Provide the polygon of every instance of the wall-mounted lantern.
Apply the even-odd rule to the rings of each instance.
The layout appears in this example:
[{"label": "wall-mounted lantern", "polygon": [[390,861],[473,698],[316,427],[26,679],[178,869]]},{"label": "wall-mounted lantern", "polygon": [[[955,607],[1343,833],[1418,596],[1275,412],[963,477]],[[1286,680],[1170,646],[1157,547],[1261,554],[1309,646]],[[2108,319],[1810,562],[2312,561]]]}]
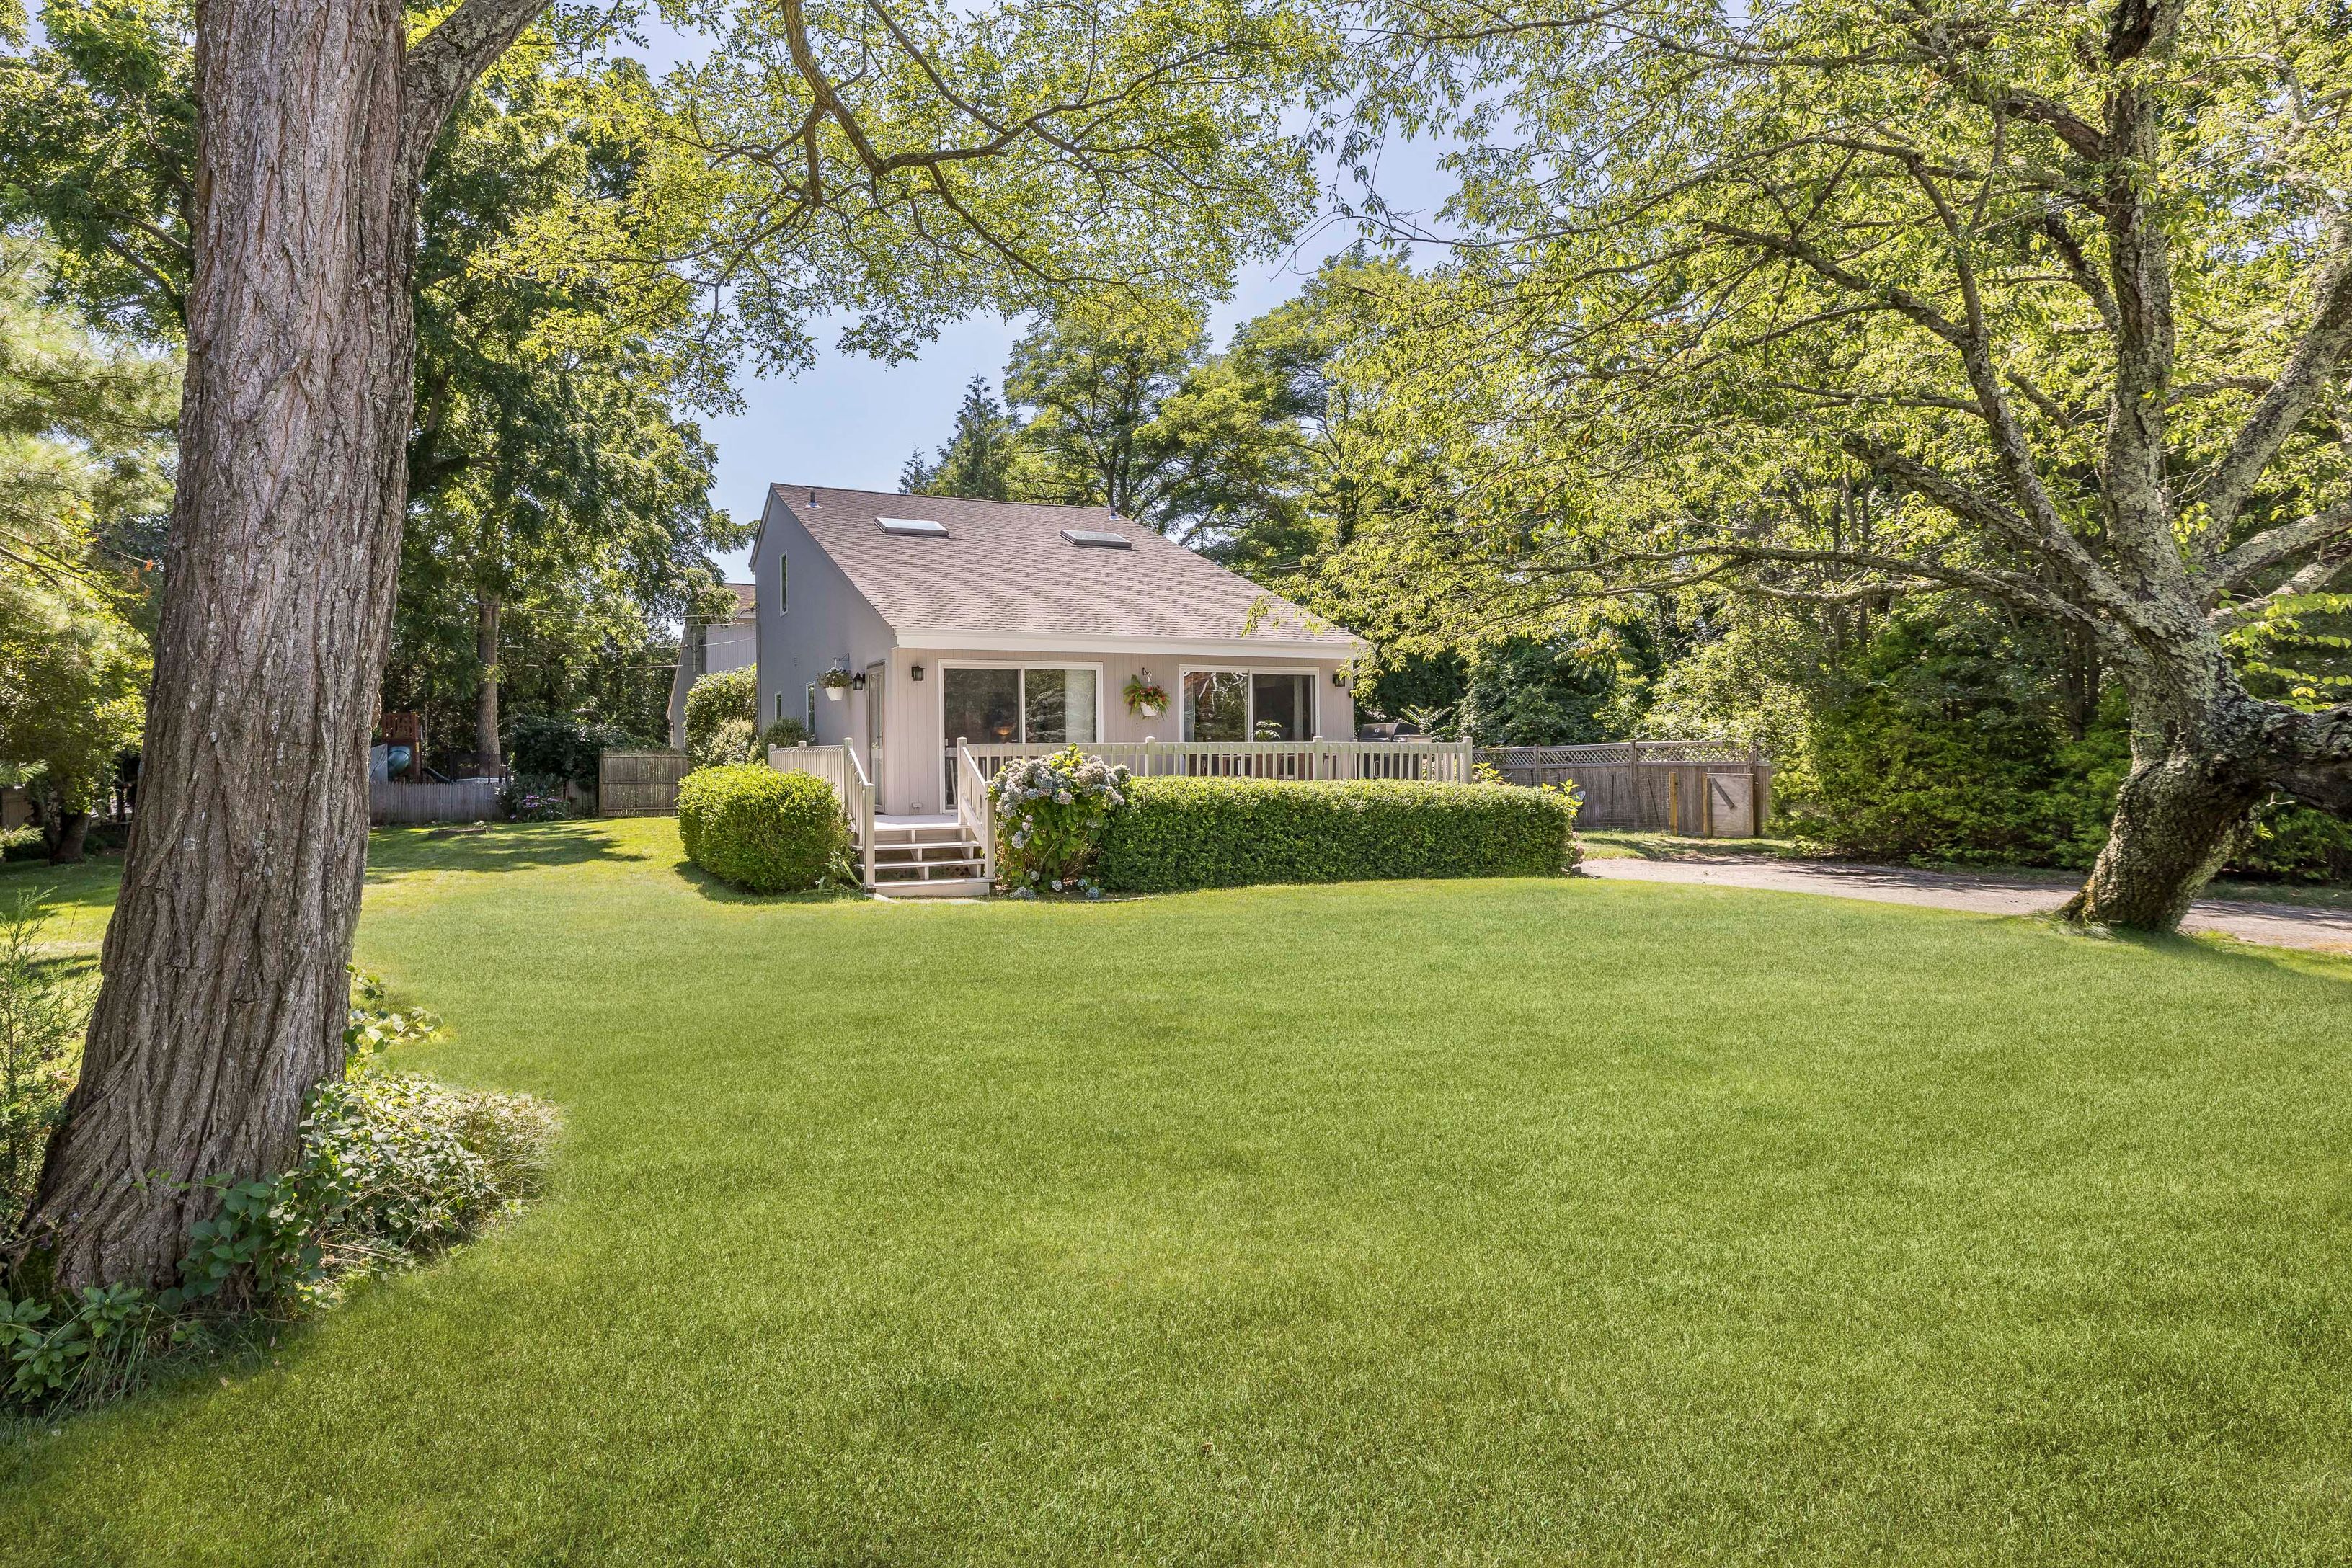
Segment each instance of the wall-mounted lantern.
[{"label": "wall-mounted lantern", "polygon": [[925,677],[924,666],[919,663],[911,666],[910,672],[911,679],[917,683],[921,683]]},{"label": "wall-mounted lantern", "polygon": [[1349,672],[1344,668],[1335,668],[1332,674],[1333,683],[1335,686],[1345,688],[1349,684]]},{"label": "wall-mounted lantern", "polygon": [[864,671],[854,674],[851,683],[851,690],[862,692],[866,688],[867,678]]}]

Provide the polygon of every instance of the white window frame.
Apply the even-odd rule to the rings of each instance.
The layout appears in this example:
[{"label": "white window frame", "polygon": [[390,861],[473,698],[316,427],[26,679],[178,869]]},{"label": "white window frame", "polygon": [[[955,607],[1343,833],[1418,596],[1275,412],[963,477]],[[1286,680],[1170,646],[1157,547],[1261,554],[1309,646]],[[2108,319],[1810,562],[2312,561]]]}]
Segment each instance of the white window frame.
[{"label": "white window frame", "polygon": [[[1298,675],[1307,677],[1307,698],[1312,722],[1309,742],[1321,740],[1321,701],[1318,682],[1324,673],[1312,666],[1242,665],[1220,664],[1197,665],[1179,664],[1172,699],[1177,708],[1176,726],[1180,740],[1191,743],[1185,734],[1189,718],[1185,705],[1185,678],[1192,674],[1234,674],[1247,676],[1259,674]],[[1256,727],[1254,685],[1245,683],[1245,726],[1254,737]],[[1230,742],[1206,742],[1199,744],[1236,744]]]},{"label": "white window frame", "polygon": [[[1105,664],[1083,662],[1058,662],[1043,658],[1025,660],[984,660],[961,659],[939,662],[935,666],[939,675],[935,704],[935,728],[941,737],[940,744],[943,752],[956,744],[956,737],[946,733],[944,712],[945,672],[950,669],[1012,669],[1022,672],[1029,668],[1093,671],[1096,677],[1095,741],[1075,743],[1079,745],[1103,744],[1107,672]],[[1025,677],[1021,684],[1018,703],[1025,728]],[[991,740],[973,744],[999,744]],[[1031,744],[1024,739],[1013,744]]]},{"label": "white window frame", "polygon": [[817,714],[817,686],[814,682],[806,686],[805,702],[805,725],[809,743],[814,744],[817,739],[816,727]]},{"label": "white window frame", "polygon": [[780,617],[789,612],[788,588],[788,557],[781,549],[776,559],[776,606],[777,613]]}]

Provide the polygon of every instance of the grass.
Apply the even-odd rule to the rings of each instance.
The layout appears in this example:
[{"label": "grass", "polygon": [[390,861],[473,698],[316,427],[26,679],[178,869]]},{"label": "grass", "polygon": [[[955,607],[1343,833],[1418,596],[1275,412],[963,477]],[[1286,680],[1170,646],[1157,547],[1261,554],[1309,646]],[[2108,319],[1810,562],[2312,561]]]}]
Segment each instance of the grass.
[{"label": "grass", "polygon": [[50,920],[44,946],[58,956],[94,959],[120,883],[121,862],[119,856],[94,856],[77,865],[55,868],[39,862],[0,864],[0,903],[11,906],[28,894]]},{"label": "grass", "polygon": [[2352,962],[2209,943],[2097,941],[2036,924],[1839,900],[1577,880],[1256,889],[1079,907],[747,900],[686,872],[667,822],[379,836],[360,958],[452,1027],[409,1067],[550,1096],[568,1115],[553,1196],[509,1228],[442,1264],[379,1284],[259,1355],[0,1450],[0,1558],[40,1563],[2341,1563],[2352,1553]]},{"label": "grass", "polygon": [[1663,832],[1603,830],[1580,830],[1576,837],[1587,859],[1617,859],[1633,858],[1665,860],[1738,854],[1793,858],[1800,853],[1792,841],[1760,838],[1701,839]]}]

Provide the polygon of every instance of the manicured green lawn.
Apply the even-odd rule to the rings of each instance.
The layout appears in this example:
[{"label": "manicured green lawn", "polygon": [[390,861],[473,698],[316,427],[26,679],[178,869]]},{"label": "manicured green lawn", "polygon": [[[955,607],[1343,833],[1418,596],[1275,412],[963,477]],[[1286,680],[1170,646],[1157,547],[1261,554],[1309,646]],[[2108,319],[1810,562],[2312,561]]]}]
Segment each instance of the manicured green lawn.
[{"label": "manicured green lawn", "polygon": [[2352,963],[2214,945],[2096,941],[2031,924],[1832,899],[1565,880],[1255,890],[1073,907],[745,901],[692,879],[663,822],[500,830],[481,840],[379,839],[361,958],[453,1029],[409,1066],[551,1096],[570,1118],[554,1194],[519,1223],[444,1264],[373,1287],[278,1348],[0,1452],[0,1555],[34,1563],[1151,1563],[2071,1562],[2344,1563],[2352,1539]]}]

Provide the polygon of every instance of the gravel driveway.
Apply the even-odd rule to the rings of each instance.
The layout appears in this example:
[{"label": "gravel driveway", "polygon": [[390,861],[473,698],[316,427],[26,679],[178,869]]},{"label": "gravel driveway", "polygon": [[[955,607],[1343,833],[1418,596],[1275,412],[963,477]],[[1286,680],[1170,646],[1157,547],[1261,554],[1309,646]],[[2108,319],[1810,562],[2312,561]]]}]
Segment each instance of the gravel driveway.
[{"label": "gravel driveway", "polygon": [[[1819,894],[2012,915],[2053,912],[2072,894],[2072,885],[1998,876],[1832,862],[1766,861],[1752,858],[1695,856],[1667,860],[1621,858],[1586,860],[1581,869],[1588,875],[1607,879],[1675,883]],[[2203,900],[2195,904],[2183,928],[2221,933],[2251,942],[2329,952],[2352,953],[2352,912],[2252,902]]]}]

